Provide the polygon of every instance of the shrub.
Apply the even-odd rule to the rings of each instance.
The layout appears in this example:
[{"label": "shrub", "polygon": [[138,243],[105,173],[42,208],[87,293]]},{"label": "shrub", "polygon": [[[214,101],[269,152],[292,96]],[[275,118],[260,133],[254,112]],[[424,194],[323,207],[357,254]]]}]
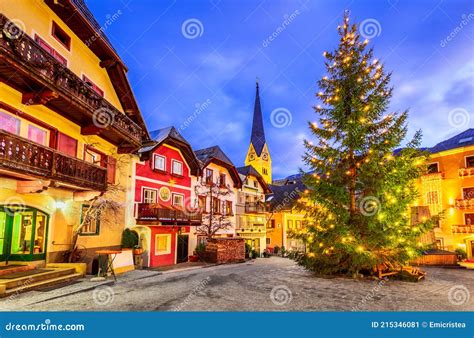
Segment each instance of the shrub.
[{"label": "shrub", "polygon": [[125,229],[122,234],[121,245],[122,248],[130,248],[128,249],[136,248],[139,244],[139,238],[138,233],[129,229]]},{"label": "shrub", "polygon": [[467,254],[465,250],[460,248],[457,248],[455,251],[456,255],[457,253],[458,259],[462,260],[467,258]]},{"label": "shrub", "polygon": [[197,254],[198,252],[198,254],[204,252],[205,252],[206,248],[206,247],[205,243],[200,243],[196,246],[195,250]]}]

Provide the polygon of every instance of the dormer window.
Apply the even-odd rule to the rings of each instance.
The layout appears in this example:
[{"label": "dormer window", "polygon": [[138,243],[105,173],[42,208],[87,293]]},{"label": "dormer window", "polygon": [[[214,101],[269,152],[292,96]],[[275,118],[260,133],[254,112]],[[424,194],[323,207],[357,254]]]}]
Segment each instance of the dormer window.
[{"label": "dormer window", "polygon": [[61,28],[59,26],[56,22],[53,21],[52,26],[52,36],[56,38],[67,50],[70,50],[71,44],[71,37]]},{"label": "dormer window", "polygon": [[219,180],[219,184],[221,187],[225,187],[226,185],[226,175],[224,174],[220,174]]},{"label": "dormer window", "polygon": [[206,184],[212,184],[213,182],[213,170],[211,169],[206,168],[205,175],[205,180]]},{"label": "dormer window", "polygon": [[182,176],[183,174],[183,166],[182,162],[175,160],[173,160],[172,163],[172,173],[175,175]]},{"label": "dormer window", "polygon": [[163,156],[155,154],[154,157],[153,165],[153,169],[161,171],[166,171],[166,158]]}]

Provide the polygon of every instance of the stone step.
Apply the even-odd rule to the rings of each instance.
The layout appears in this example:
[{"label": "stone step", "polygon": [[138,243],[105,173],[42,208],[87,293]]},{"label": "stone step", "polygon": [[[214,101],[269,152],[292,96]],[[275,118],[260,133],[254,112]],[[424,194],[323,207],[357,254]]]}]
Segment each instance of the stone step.
[{"label": "stone step", "polygon": [[25,271],[34,270],[35,268],[35,266],[31,265],[14,265],[10,266],[6,265],[7,266],[1,266],[0,269],[0,279],[1,277],[1,276],[6,275],[13,273]]},{"label": "stone step", "polygon": [[71,274],[61,276],[54,278],[44,280],[40,280],[27,285],[15,287],[16,288],[7,289],[4,294],[0,294],[0,298],[2,297],[6,297],[23,292],[39,289],[57,284],[63,284],[68,282],[72,282],[83,277],[83,275],[79,273],[69,273]]},{"label": "stone step", "polygon": [[63,268],[59,269],[39,269],[39,272],[35,274],[22,276],[21,277],[8,279],[0,277],[0,285],[3,285],[7,291],[10,289],[21,287],[28,287],[28,285],[31,285],[41,281],[55,279],[64,276],[75,274],[76,272],[74,268]]}]

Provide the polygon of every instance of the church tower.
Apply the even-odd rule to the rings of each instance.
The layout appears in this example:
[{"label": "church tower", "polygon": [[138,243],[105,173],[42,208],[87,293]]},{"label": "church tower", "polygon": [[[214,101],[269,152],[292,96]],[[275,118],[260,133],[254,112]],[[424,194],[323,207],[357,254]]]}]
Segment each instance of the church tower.
[{"label": "church tower", "polygon": [[266,142],[263,123],[263,119],[260,101],[258,80],[257,79],[256,88],[256,94],[253,117],[252,131],[250,140],[250,144],[245,161],[245,165],[252,165],[260,174],[268,184],[272,184],[272,161],[270,156],[268,147]]}]

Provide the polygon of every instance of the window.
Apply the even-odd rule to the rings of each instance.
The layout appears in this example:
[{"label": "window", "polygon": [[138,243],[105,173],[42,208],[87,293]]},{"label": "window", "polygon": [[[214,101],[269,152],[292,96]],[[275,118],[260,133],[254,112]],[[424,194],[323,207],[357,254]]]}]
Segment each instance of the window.
[{"label": "window", "polygon": [[143,195],[142,197],[143,203],[153,204],[157,202],[157,190],[145,188],[143,190]]},{"label": "window", "polygon": [[87,77],[84,74],[82,77],[84,82],[96,92],[99,96],[104,97],[104,91],[100,88]]},{"label": "window", "polygon": [[254,187],[257,188],[258,188],[258,182],[259,181],[255,180],[253,182]]},{"label": "window", "polygon": [[233,215],[232,205],[232,201],[228,200],[226,201],[225,202],[225,209],[226,215],[231,216]]},{"label": "window", "polygon": [[43,129],[30,124],[28,127],[28,139],[42,145],[47,145],[47,131]]},{"label": "window", "polygon": [[65,58],[61,55],[53,48],[48,44],[41,38],[37,35],[35,37],[35,41],[46,51],[58,61],[65,66],[67,66],[67,59]]},{"label": "window", "polygon": [[463,188],[463,199],[474,199],[474,187],[470,187],[468,188]]},{"label": "window", "polygon": [[207,201],[206,196],[198,196],[198,208],[203,212],[207,212],[207,208],[206,201]]},{"label": "window", "polygon": [[432,192],[428,192],[426,196],[427,200],[427,204],[430,205],[435,205],[439,203],[438,195],[438,191],[430,191]]},{"label": "window", "polygon": [[442,238],[436,238],[435,242],[435,246],[436,248],[441,250],[444,249],[444,239]]},{"label": "window", "polygon": [[207,245],[207,237],[202,235],[198,235],[197,238],[197,242],[198,246],[200,244]]},{"label": "window", "polygon": [[153,169],[162,171],[166,171],[166,159],[165,157],[160,155],[154,154],[154,156]]},{"label": "window", "polygon": [[102,165],[104,158],[104,154],[100,152],[89,146],[85,146],[84,151],[84,160],[93,164],[98,165]]},{"label": "window", "polygon": [[274,219],[270,220],[269,227],[269,228],[274,229],[275,227],[275,221]]},{"label": "window", "polygon": [[301,221],[297,220],[296,222],[295,220],[295,225],[296,229],[301,229]]},{"label": "window", "polygon": [[226,175],[224,174],[220,174],[219,179],[219,184],[221,187],[225,187],[226,185]]},{"label": "window", "polygon": [[474,213],[467,213],[464,215],[465,219],[465,225],[474,225]]},{"label": "window", "polygon": [[205,174],[205,178],[206,184],[212,184],[213,182],[213,170],[211,169],[206,168]]},{"label": "window", "polygon": [[94,207],[89,205],[82,205],[81,216],[81,221],[83,224],[81,231],[81,235],[98,235],[100,231],[100,211]]},{"label": "window", "polygon": [[53,21],[52,26],[52,36],[56,38],[67,50],[70,50],[71,43],[71,39],[69,35],[61,28],[57,24],[57,23]]},{"label": "window", "polygon": [[466,159],[466,167],[474,167],[474,156],[467,156]]},{"label": "window", "polygon": [[249,183],[248,178],[246,178],[244,182],[245,185],[248,185]]},{"label": "window", "polygon": [[172,200],[173,205],[176,206],[184,206],[184,196],[180,194],[172,194],[173,199]]},{"label": "window", "polygon": [[434,173],[438,173],[439,171],[439,164],[437,163],[430,163],[432,164],[428,164],[427,171],[428,174]]},{"label": "window", "polygon": [[220,212],[220,203],[219,199],[215,198],[213,198],[212,201],[212,211],[217,214],[221,213]]},{"label": "window", "polygon": [[77,157],[77,140],[71,137],[60,132],[58,134],[58,150],[68,155],[75,157]]},{"label": "window", "polygon": [[288,223],[288,229],[292,229],[293,227],[293,220],[289,220],[287,221]]},{"label": "window", "polygon": [[155,237],[155,255],[159,255],[170,254],[171,252],[171,235],[169,234],[156,234]]},{"label": "window", "polygon": [[175,160],[173,160],[172,163],[172,172],[173,174],[182,176],[183,174],[183,163],[179,161]]},{"label": "window", "polygon": [[266,168],[262,168],[262,170],[263,174],[267,175],[268,173],[267,169]]},{"label": "window", "polygon": [[8,132],[19,135],[20,131],[20,120],[17,118],[6,113],[0,111],[0,129],[2,129]]},{"label": "window", "polygon": [[271,244],[271,239],[270,238],[266,238],[266,244],[269,245]]}]

